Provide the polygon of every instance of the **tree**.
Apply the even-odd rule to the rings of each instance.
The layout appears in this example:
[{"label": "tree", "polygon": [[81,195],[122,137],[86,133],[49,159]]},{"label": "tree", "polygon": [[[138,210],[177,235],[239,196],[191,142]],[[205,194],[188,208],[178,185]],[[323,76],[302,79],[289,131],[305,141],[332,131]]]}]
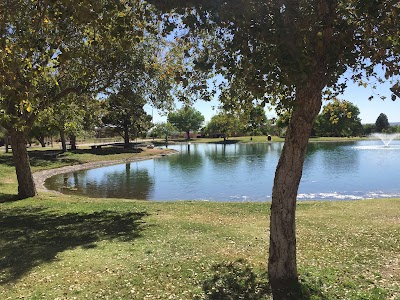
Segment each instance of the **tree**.
[{"label": "tree", "polygon": [[209,135],[218,136],[222,136],[224,139],[224,143],[226,143],[226,139],[231,136],[239,132],[241,125],[238,117],[232,114],[227,113],[226,111],[222,111],[216,115],[211,118],[206,127],[206,131]]},{"label": "tree", "polygon": [[373,133],[374,131],[375,133],[375,124],[364,124],[363,127],[363,131],[365,135],[369,135]]},{"label": "tree", "polygon": [[170,123],[166,122],[164,123],[158,123],[153,127],[152,132],[154,134],[157,136],[162,137],[164,137],[165,141],[165,144],[168,144],[168,137],[172,135],[174,133],[178,131],[176,127]]},{"label": "tree", "polygon": [[119,134],[124,138],[124,147],[129,149],[130,137],[137,137],[141,132],[146,131],[151,127],[151,116],[146,113],[144,108],[146,101],[143,94],[137,91],[135,86],[123,83],[118,92],[110,95],[104,104],[106,113],[102,118],[102,120],[105,125],[109,125]]},{"label": "tree", "polygon": [[379,132],[386,131],[388,128],[389,130],[390,125],[387,116],[385,114],[381,113],[378,117],[375,123],[375,127],[376,131],[377,132],[381,133]]},{"label": "tree", "polygon": [[265,112],[264,107],[260,106],[255,106],[251,108],[249,113],[245,115],[245,123],[246,121],[245,129],[248,134],[255,135],[259,135],[266,134],[268,133],[268,129],[270,129],[270,125],[266,116]]},{"label": "tree", "polygon": [[339,137],[348,136],[346,137],[361,135],[363,130],[359,116],[359,108],[350,102],[345,100],[341,101],[337,99],[333,99],[332,101],[323,107],[323,112],[319,114],[315,122],[314,127],[315,134],[318,136],[334,136]]},{"label": "tree", "polygon": [[45,138],[54,135],[56,130],[54,128],[51,116],[46,109],[45,111],[39,113],[30,131],[29,130],[28,138],[34,138],[38,140],[42,147],[46,146],[45,142]]},{"label": "tree", "polygon": [[147,21],[154,18],[145,3],[133,0],[121,1],[107,0],[94,2],[90,0],[74,1],[35,1],[10,0],[1,2],[0,7],[0,121],[1,125],[7,129],[11,137],[11,144],[18,182],[18,193],[21,198],[37,195],[25,145],[26,137],[38,114],[52,103],[59,103],[67,94],[88,92],[95,93],[104,91],[118,80],[121,74],[129,73],[129,62],[137,44],[141,43],[144,36],[155,32],[155,26]]},{"label": "tree", "polygon": [[109,89],[107,98],[104,104],[106,112],[103,117],[102,120],[105,125],[109,125],[119,134],[124,138],[124,146],[128,149],[130,137],[136,137],[140,134],[146,132],[151,126],[151,116],[147,115],[144,109],[144,105],[148,103],[160,109],[165,110],[171,107],[173,101],[170,92],[175,81],[171,76],[178,67],[175,62],[160,58],[157,53],[161,48],[169,46],[167,42],[165,43],[156,37],[146,37],[141,46],[137,48],[135,52],[131,54],[130,66],[129,70],[133,70],[126,74],[116,85]]},{"label": "tree", "polygon": [[[363,77],[379,77],[374,68],[382,64],[386,79],[400,74],[397,67],[400,62],[400,32],[399,19],[400,7],[395,0],[369,1],[351,0],[347,1],[311,0],[302,1],[284,0],[217,1],[213,0],[187,1],[179,0],[171,1],[149,0],[162,10],[181,14],[180,20],[190,29],[185,31],[183,39],[190,39],[198,48],[192,51],[198,58],[196,67],[206,72],[222,74],[224,91],[233,97],[222,97],[221,101],[241,101],[235,105],[248,106],[259,100],[261,104],[272,103],[279,110],[291,109],[291,117],[287,129],[285,142],[275,175],[271,206],[268,275],[275,299],[288,299],[298,284],[295,224],[296,199],[308,142],[315,119],[321,109],[323,97],[331,98],[342,91],[346,85],[346,80],[362,81]],[[351,76],[344,81],[338,81],[348,69]],[[399,86],[393,85],[393,98],[398,94]],[[198,34],[202,27],[208,34],[204,36]],[[238,93],[245,97],[235,97]]]},{"label": "tree", "polygon": [[168,122],[174,125],[177,129],[182,131],[187,134],[187,139],[190,140],[190,131],[198,131],[201,127],[204,121],[204,116],[200,112],[193,108],[185,106],[180,109],[174,112],[168,113]]}]

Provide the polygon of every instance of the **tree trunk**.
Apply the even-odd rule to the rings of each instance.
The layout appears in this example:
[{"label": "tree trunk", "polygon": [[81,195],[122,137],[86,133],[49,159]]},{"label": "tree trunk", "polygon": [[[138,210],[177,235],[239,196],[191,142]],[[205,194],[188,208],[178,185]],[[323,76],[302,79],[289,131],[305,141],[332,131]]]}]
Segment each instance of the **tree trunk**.
[{"label": "tree trunk", "polygon": [[70,142],[71,150],[75,150],[77,149],[76,142],[76,137],[75,135],[71,135],[70,138]]},{"label": "tree trunk", "polygon": [[37,195],[36,189],[31,170],[28,154],[26,147],[26,137],[24,132],[11,130],[13,131],[10,131],[12,152],[15,166],[18,184],[18,194],[22,199],[30,197]]},{"label": "tree trunk", "polygon": [[65,133],[63,129],[60,129],[60,137],[62,145],[62,151],[63,153],[67,151],[67,147],[66,142]]},{"label": "tree trunk", "polygon": [[7,134],[5,138],[5,153],[9,153],[9,135]]},{"label": "tree trunk", "polygon": [[38,140],[42,147],[46,147],[45,139],[44,136],[36,136],[37,141]]},{"label": "tree trunk", "polygon": [[186,132],[187,136],[187,140],[190,140],[190,131],[188,131]]},{"label": "tree trunk", "polygon": [[311,84],[301,89],[297,88],[296,101],[286,135],[285,142],[275,174],[274,183],[272,194],[272,200],[270,222],[270,240],[268,274],[273,293],[274,300],[293,299],[293,294],[298,287],[298,277],[296,265],[296,242],[295,221],[296,201],[299,184],[302,176],[303,165],[307,149],[308,142],[313,124],[315,118],[319,112],[322,104],[321,95],[322,89],[317,88]]},{"label": "tree trunk", "polygon": [[130,142],[129,134],[129,130],[128,126],[124,126],[124,148],[129,148],[129,140]]}]

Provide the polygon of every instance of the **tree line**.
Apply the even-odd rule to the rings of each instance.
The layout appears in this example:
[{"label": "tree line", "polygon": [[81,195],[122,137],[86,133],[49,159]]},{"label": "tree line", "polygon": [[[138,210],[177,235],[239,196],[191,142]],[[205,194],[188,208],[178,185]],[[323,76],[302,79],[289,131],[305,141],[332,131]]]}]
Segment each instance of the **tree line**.
[{"label": "tree line", "polygon": [[[204,123],[205,118],[200,112],[191,107],[185,106],[178,110],[174,110],[168,113],[167,122],[153,123],[152,116],[145,111],[144,106],[147,102],[133,97],[122,96],[122,91],[118,96],[113,94],[102,100],[91,98],[86,95],[76,99],[69,97],[61,103],[47,108],[44,112],[40,114],[27,135],[27,139],[30,144],[34,138],[44,148],[51,138],[61,142],[63,152],[67,150],[67,143],[72,151],[77,148],[76,141],[78,137],[82,139],[88,138],[98,135],[97,131],[102,131],[102,137],[122,137],[126,148],[130,147],[130,141],[139,137],[153,137],[163,138],[167,144],[169,139],[184,133],[187,139],[194,137],[220,137],[226,139],[236,136],[251,136],[272,135],[285,136],[289,112],[277,118],[268,119],[262,106],[254,106],[248,111],[239,113],[234,111],[221,110],[211,118],[209,122]],[[400,125],[391,126],[386,115],[381,113],[374,124],[361,124],[359,108],[350,102],[345,100],[335,99],[324,106],[315,121],[311,136],[320,137],[348,137],[365,136],[375,133],[400,133]],[[4,127],[0,132],[0,140],[5,141],[6,133]]]}]

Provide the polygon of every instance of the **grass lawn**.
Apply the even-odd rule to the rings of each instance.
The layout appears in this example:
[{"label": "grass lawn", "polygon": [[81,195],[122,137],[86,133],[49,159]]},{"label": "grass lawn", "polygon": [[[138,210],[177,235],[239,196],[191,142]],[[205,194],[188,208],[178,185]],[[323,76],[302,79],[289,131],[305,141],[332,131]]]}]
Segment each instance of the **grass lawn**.
[{"label": "grass lawn", "polygon": [[[16,200],[17,186],[10,155],[0,153],[0,299],[231,299],[215,296],[215,291],[224,288],[226,294],[237,295],[248,292],[250,299],[269,299],[265,286],[265,272],[267,268],[269,223],[269,203],[222,203],[183,201],[165,203],[115,199],[91,199],[44,192],[35,198]],[[400,299],[400,199],[324,202],[299,202],[297,213],[298,251],[298,265],[303,288],[303,299]],[[49,158],[44,151],[31,152],[33,169],[38,170],[95,160],[128,159],[135,155],[148,155],[103,149],[96,152],[82,151]]]}]

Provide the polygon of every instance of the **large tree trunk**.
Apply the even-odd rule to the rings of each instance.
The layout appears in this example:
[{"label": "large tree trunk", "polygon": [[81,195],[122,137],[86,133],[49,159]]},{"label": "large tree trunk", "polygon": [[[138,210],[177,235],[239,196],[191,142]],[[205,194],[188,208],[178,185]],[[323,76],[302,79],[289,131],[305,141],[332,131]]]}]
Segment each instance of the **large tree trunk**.
[{"label": "large tree trunk", "polygon": [[287,132],[285,142],[275,174],[274,184],[272,194],[272,199],[270,223],[270,237],[269,260],[268,270],[270,283],[273,291],[273,296],[275,300],[288,299],[293,299],[293,293],[298,287],[298,277],[296,265],[296,239],[295,222],[296,200],[308,143],[314,120],[321,108],[321,89],[316,88],[312,84],[302,89],[297,89],[295,106],[293,110],[292,117]]},{"label": "large tree trunk", "polygon": [[10,132],[11,140],[11,144],[14,163],[15,165],[18,184],[18,195],[22,198],[34,197],[37,193],[31,170],[28,154],[26,147],[26,137],[24,132],[11,130]]}]

